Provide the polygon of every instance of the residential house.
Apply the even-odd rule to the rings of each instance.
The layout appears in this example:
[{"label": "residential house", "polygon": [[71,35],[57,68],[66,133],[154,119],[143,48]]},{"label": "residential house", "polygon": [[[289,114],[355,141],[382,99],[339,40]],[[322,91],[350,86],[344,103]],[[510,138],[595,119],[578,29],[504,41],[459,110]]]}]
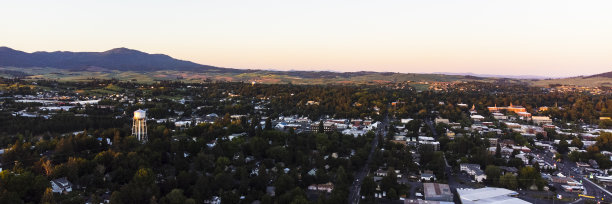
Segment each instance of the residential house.
[{"label": "residential house", "polygon": [[474,179],[478,182],[482,182],[485,178],[486,180],[486,176],[484,173],[480,168],[480,165],[478,164],[473,164],[463,163],[461,164],[460,165],[460,170],[465,172],[470,175],[474,177]]},{"label": "residential house", "polygon": [[52,191],[55,193],[67,193],[72,191],[72,183],[69,181],[68,181],[66,177],[62,177],[62,178],[55,179],[51,181],[51,183]]},{"label": "residential house", "polygon": [[313,184],[309,186],[308,187],[309,190],[318,191],[323,191],[329,193],[331,193],[334,188],[334,187],[333,183],[329,182],[328,183],[322,184]]},{"label": "residential house", "polygon": [[434,176],[433,171],[426,170],[425,172],[424,170],[422,174],[421,172],[421,180],[430,181],[435,181],[436,179],[435,174]]}]

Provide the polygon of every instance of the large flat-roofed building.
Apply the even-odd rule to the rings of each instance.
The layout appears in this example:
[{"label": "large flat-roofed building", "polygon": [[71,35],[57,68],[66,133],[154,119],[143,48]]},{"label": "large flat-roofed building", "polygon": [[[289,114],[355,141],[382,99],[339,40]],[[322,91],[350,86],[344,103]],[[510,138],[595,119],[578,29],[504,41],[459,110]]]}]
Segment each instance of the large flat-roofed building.
[{"label": "large flat-roofed building", "polygon": [[597,181],[598,181],[605,184],[612,184],[612,176],[596,176]]},{"label": "large flat-roofed building", "polygon": [[425,200],[436,201],[441,201],[452,202],[453,200],[453,193],[452,193],[448,184],[432,183],[424,183],[423,186],[424,192],[424,196]]},{"label": "large flat-roofed building", "polygon": [[515,106],[511,103],[510,102],[510,106],[504,107],[498,107],[496,106],[492,107],[488,107],[488,110],[491,112],[498,112],[502,110],[506,110],[509,112],[519,113],[520,112],[527,112],[526,108],[525,108],[521,106]]},{"label": "large flat-roofed building", "polygon": [[522,111],[523,112],[516,112],[516,113],[518,116],[526,118],[530,118],[532,115],[531,113]]},{"label": "large flat-roofed building", "polygon": [[524,204],[530,203],[515,197],[513,197],[518,195],[518,193],[514,191],[502,188],[486,187],[485,188],[475,189],[456,189],[462,204]]},{"label": "large flat-roofed building", "polygon": [[532,119],[534,123],[539,125],[546,124],[552,124],[552,119],[550,117],[544,116],[532,116]]},{"label": "large flat-roofed building", "polygon": [[[325,133],[332,132],[336,131],[336,123],[332,122],[324,122],[323,125],[323,130]],[[321,122],[314,122],[316,123],[311,123],[310,130],[311,132],[315,132],[319,131],[319,123]]]}]

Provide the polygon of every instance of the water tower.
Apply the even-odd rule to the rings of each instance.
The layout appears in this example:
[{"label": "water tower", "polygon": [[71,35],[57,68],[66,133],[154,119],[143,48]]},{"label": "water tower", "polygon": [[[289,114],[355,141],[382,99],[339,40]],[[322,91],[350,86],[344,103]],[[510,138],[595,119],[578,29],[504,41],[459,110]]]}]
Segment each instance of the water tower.
[{"label": "water tower", "polygon": [[147,132],[146,119],[146,111],[139,109],[134,112],[133,122],[132,135],[134,136],[140,141],[144,143],[148,140]]}]

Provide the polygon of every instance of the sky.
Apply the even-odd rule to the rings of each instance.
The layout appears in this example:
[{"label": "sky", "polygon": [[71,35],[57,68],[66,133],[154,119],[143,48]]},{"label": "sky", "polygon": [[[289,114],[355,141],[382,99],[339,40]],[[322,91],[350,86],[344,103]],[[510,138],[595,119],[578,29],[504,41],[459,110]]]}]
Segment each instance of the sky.
[{"label": "sky", "polygon": [[411,73],[450,72],[511,75],[534,75],[556,77],[587,75],[612,71],[612,1],[608,0],[421,0],[387,0],[377,1],[349,0],[345,1],[321,0],[296,1],[284,0],[240,0],[202,1],[114,0],[94,1],[73,0],[35,1],[31,0],[15,1],[0,0],[0,45],[28,52],[41,51],[103,51],[119,47],[125,47],[151,53],[164,53],[176,58],[214,66],[238,68],[288,70],[381,71]]}]

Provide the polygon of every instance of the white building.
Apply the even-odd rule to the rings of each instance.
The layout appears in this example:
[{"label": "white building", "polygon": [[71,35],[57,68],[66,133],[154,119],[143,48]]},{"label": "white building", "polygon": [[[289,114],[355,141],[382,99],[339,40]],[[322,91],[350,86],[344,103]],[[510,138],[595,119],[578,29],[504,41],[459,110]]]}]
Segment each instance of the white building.
[{"label": "white building", "polygon": [[57,193],[71,192],[72,190],[72,183],[67,180],[66,177],[61,178],[55,179],[51,181],[52,192]]},{"label": "white building", "polygon": [[532,116],[532,120],[534,123],[539,125],[544,124],[552,124],[552,119],[548,118],[550,117],[544,116]]},{"label": "white building", "polygon": [[474,115],[470,116],[472,120],[477,121],[482,121],[486,118],[484,116],[480,115]]},{"label": "white building", "polygon": [[399,121],[403,124],[406,124],[413,120],[414,119],[408,118],[406,119],[402,119]]},{"label": "white building", "polygon": [[309,190],[318,191],[323,191],[329,193],[331,193],[334,188],[334,185],[330,182],[323,184],[313,184],[308,187]]},{"label": "white building", "polygon": [[474,179],[478,182],[482,182],[485,178],[486,180],[486,174],[480,169],[480,165],[478,164],[473,164],[464,163],[460,164],[460,170],[463,171],[472,176],[474,176]]},{"label": "white building", "polygon": [[502,188],[486,187],[485,188],[475,189],[457,189],[457,192],[460,198],[462,204],[503,204],[528,204],[529,202],[522,200],[518,198],[512,197],[518,195],[518,193],[514,191]]}]

